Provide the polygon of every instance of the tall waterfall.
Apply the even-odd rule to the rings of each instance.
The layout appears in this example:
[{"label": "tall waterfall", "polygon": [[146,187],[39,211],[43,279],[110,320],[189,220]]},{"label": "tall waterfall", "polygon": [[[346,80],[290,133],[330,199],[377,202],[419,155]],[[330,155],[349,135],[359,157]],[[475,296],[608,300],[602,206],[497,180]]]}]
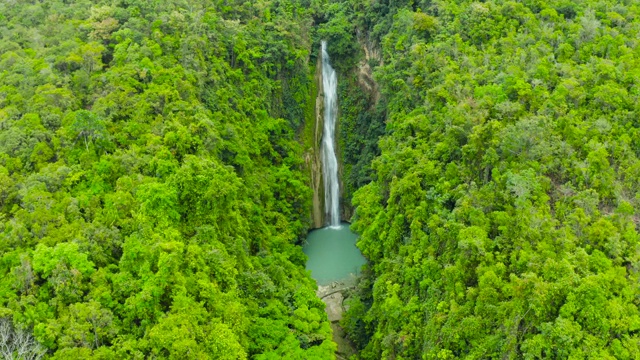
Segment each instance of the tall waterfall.
[{"label": "tall waterfall", "polygon": [[335,128],[337,116],[337,76],[335,70],[331,67],[329,56],[326,49],[327,45],[325,40],[321,44],[322,50],[322,71],[324,98],[324,123],[322,147],[322,156],[325,203],[325,213],[330,226],[340,226],[339,195],[338,166],[335,150]]}]

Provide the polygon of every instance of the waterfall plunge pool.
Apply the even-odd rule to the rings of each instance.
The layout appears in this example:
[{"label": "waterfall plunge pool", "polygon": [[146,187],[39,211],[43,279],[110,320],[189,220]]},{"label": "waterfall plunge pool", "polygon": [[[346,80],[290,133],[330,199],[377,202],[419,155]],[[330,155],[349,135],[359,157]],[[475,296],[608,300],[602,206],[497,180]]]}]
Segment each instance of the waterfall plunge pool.
[{"label": "waterfall plunge pool", "polygon": [[366,260],[360,251],[356,246],[357,235],[350,230],[348,223],[341,223],[340,225],[327,227],[311,231],[307,236],[307,240],[303,247],[303,251],[309,257],[305,268],[311,271],[311,275],[317,282],[319,286],[328,285],[334,281],[343,282],[353,279],[360,274],[361,266],[365,264]]}]

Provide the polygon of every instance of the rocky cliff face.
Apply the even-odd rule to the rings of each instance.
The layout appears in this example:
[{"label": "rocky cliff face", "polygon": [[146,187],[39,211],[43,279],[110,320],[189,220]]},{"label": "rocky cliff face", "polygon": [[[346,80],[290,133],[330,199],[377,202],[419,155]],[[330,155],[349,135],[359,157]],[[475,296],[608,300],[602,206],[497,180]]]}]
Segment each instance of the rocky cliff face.
[{"label": "rocky cliff face", "polygon": [[350,221],[354,213],[354,209],[351,203],[352,193],[365,183],[363,172],[363,166],[368,167],[372,158],[376,154],[377,145],[371,145],[384,130],[384,115],[378,105],[381,98],[379,87],[374,78],[372,66],[381,65],[383,61],[377,46],[364,35],[358,34],[359,55],[360,59],[346,74],[342,74],[344,88],[342,94],[343,101],[340,105],[340,112],[339,125],[342,129],[340,135],[340,143],[338,147],[341,151],[339,159],[340,167],[341,191],[341,213],[343,219]]},{"label": "rocky cliff face", "polygon": [[310,186],[313,191],[313,199],[311,212],[312,228],[318,228],[323,227],[325,222],[324,205],[324,194],[321,155],[321,146],[323,127],[323,115],[324,99],[322,81],[322,71],[321,56],[318,54],[312,94],[313,107],[313,111],[308,114],[310,115],[306,120],[307,145],[305,144],[307,149],[304,155],[305,163],[310,175]]},{"label": "rocky cliff face", "polygon": [[384,65],[380,54],[380,50],[368,39],[358,36],[359,43],[364,53],[364,59],[360,61],[357,68],[358,78],[358,84],[360,88],[370,96],[370,109],[377,105],[381,95],[377,84],[373,77],[373,71],[370,65],[372,61],[380,65]]}]

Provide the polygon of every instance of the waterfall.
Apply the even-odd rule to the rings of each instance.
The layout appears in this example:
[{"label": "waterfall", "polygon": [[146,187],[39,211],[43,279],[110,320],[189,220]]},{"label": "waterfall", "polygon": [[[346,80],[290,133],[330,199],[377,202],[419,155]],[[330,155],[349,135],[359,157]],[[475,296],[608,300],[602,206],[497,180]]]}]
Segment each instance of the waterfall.
[{"label": "waterfall", "polygon": [[335,150],[335,128],[337,116],[337,76],[335,71],[331,66],[329,60],[329,56],[326,49],[327,46],[326,41],[322,41],[322,72],[324,99],[324,122],[322,146],[322,159],[325,201],[325,212],[328,224],[333,227],[340,225],[339,196],[338,165]]}]

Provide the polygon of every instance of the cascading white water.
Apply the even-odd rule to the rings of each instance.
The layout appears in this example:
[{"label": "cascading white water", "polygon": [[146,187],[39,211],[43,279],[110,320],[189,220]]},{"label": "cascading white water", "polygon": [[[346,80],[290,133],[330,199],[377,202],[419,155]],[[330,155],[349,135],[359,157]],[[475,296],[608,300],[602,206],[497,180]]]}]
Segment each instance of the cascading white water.
[{"label": "cascading white water", "polygon": [[338,166],[335,150],[335,128],[337,116],[337,76],[335,71],[330,64],[326,41],[322,41],[321,45],[322,57],[322,67],[324,102],[324,123],[322,147],[322,156],[325,202],[325,211],[328,225],[333,226],[340,226]]}]

